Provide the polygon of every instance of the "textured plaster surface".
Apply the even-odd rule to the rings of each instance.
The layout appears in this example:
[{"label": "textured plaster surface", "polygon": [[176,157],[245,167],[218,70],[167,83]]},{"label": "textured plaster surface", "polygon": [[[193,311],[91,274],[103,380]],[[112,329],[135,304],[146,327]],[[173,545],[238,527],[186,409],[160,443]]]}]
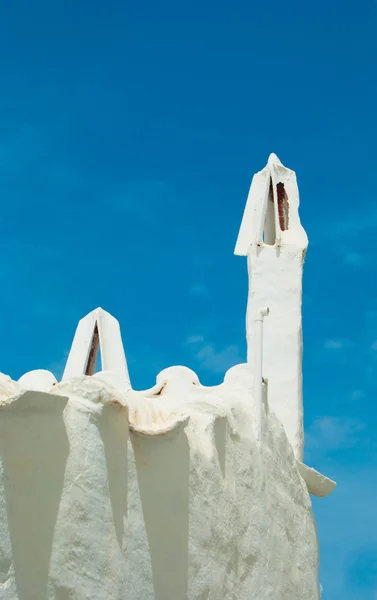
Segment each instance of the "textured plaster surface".
[{"label": "textured plaster surface", "polygon": [[253,177],[235,249],[235,254],[248,256],[249,288],[246,327],[248,350],[248,361],[252,365],[256,351],[255,318],[262,308],[269,307],[269,316],[264,320],[263,359],[263,376],[268,380],[268,394],[269,402],[285,429],[297,459],[302,461],[304,440],[303,427],[302,377],[302,319],[301,315],[303,266],[308,240],[299,218],[299,193],[295,173],[281,164],[276,155],[272,154],[266,167]]},{"label": "textured plaster surface", "polygon": [[256,439],[256,424],[253,397],[253,379],[248,366],[242,365],[229,370],[222,385],[210,388],[202,387],[193,371],[178,366],[160,373],[155,387],[142,393],[112,385],[116,378],[111,372],[73,378],[46,390],[47,372],[40,373],[41,392],[36,389],[38,376],[29,376],[33,389],[25,391],[24,386],[0,375],[0,598],[7,600],[265,600],[318,600],[317,568],[318,562],[317,540],[309,495],[284,429],[272,411],[264,406],[261,444]]},{"label": "textured plaster surface", "polygon": [[255,323],[254,316],[256,308],[267,304],[269,308],[269,316],[264,320],[263,337],[263,374],[268,382],[268,393],[269,403],[284,426],[297,458],[302,461],[304,441],[302,389],[302,319],[301,315],[303,256],[301,249],[283,246],[279,249],[265,245],[256,252],[250,251],[248,258],[248,266],[250,281],[248,300],[247,323],[248,355],[251,364],[256,349],[254,344],[255,336]]}]

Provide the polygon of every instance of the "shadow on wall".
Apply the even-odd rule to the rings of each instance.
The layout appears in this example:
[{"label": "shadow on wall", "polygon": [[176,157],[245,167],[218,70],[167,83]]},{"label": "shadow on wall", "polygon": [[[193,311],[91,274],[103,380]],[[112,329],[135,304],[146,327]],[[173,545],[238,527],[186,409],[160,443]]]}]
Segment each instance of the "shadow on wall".
[{"label": "shadow on wall", "polygon": [[135,458],[139,488],[151,557],[155,600],[186,598],[188,583],[189,500],[189,464],[190,458],[188,442],[183,424],[176,430],[162,436],[148,437],[133,433],[131,439]]},{"label": "shadow on wall", "polygon": [[98,598],[123,599],[127,583],[124,555],[126,548],[126,531],[128,485],[127,477],[128,410],[117,404],[98,405],[96,411],[87,403],[69,402],[65,414],[65,420],[70,442],[70,454],[66,468],[64,489],[61,501],[57,526],[58,533],[53,548],[50,572],[50,596],[60,600]]},{"label": "shadow on wall", "polygon": [[118,406],[106,406],[103,412],[103,417],[97,423],[98,429],[103,445],[106,463],[106,469],[112,513],[114,527],[120,551],[123,552],[125,548],[125,522],[127,518],[128,506],[128,465],[127,452],[128,430],[128,414],[122,407]]},{"label": "shadow on wall", "polygon": [[63,487],[66,464],[69,452],[69,444],[63,417],[63,411],[67,402],[67,398],[57,397],[51,400],[51,396],[38,392],[26,392],[17,400],[2,409],[0,436],[0,452],[3,465],[3,472],[6,508],[17,590],[18,600],[42,599],[46,597],[50,560],[53,538]]},{"label": "shadow on wall", "polygon": [[223,479],[227,478],[226,477],[226,446],[227,432],[228,422],[226,417],[220,417],[222,418],[217,418],[214,424],[214,439],[215,445],[217,452],[218,461],[221,472]]}]

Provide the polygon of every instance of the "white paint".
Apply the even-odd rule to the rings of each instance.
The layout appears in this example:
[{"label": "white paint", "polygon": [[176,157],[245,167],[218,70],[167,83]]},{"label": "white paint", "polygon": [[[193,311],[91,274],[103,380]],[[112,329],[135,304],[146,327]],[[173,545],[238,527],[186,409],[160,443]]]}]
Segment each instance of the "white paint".
[{"label": "white paint", "polygon": [[11,379],[10,377],[0,372],[0,404],[4,400],[8,398],[17,394],[21,389],[19,384]]},{"label": "white paint", "polygon": [[[0,596],[2,600],[319,600],[317,539],[309,495],[326,496],[334,489],[336,483],[301,462],[303,449],[301,362],[301,278],[307,239],[298,216],[299,198],[295,174],[283,166],[275,155],[270,156],[267,167],[253,178],[235,252],[247,256],[250,282],[247,318],[248,364],[229,369],[221,386],[203,387],[195,373],[184,367],[172,367],[160,373],[153,389],[132,391],[118,321],[99,307],[79,322],[61,384],[48,371],[38,370],[24,374],[17,383],[0,373]],[[97,347],[101,349],[102,371],[94,373]]]},{"label": "white paint", "polygon": [[23,375],[18,381],[21,388],[27,390],[35,390],[40,391],[49,392],[52,388],[57,382],[55,376],[50,372],[46,370],[33,370]]},{"label": "white paint", "polygon": [[281,231],[276,209],[276,200],[274,204],[274,212],[275,227],[282,244],[291,243],[303,249],[307,249],[308,241],[307,236],[301,224],[298,211],[299,203],[299,196],[296,175],[293,171],[283,166],[275,154],[271,154],[265,168],[254,175],[251,185],[235,249],[235,255],[248,255],[250,245],[262,244],[262,238],[266,223],[265,221],[267,212],[270,180],[273,179],[273,183],[283,182],[287,193],[289,204],[289,228],[285,231]]},{"label": "white paint", "polygon": [[54,386],[52,394],[30,391],[6,398],[0,405],[0,595],[3,600],[110,600],[195,600],[207,598],[214,600],[319,600],[317,540],[309,495],[283,428],[267,406],[261,452],[257,451],[257,424],[254,403],[254,380],[249,365],[239,365],[228,372],[222,385],[207,388],[201,385],[194,372],[179,366],[162,371],[154,388],[145,392],[118,390],[98,377],[80,376]]},{"label": "white paint", "polygon": [[[302,336],[301,313],[302,291],[302,272],[304,257],[307,246],[307,237],[300,223],[298,211],[299,197],[295,173],[282,165],[275,155],[271,155],[266,167],[254,176],[247,202],[235,251],[236,254],[248,255],[249,288],[246,331],[248,348],[248,361],[253,364],[259,345],[257,339],[256,322],[255,317],[263,306],[268,306],[270,311],[264,330],[264,375],[268,381],[268,398],[269,404],[283,424],[298,460],[302,460],[304,439],[303,431],[302,376]],[[276,188],[283,183],[288,199],[287,215],[288,219],[288,228],[282,232],[278,213]],[[275,240],[269,238],[270,244],[265,243],[262,239],[262,232],[267,229],[269,237],[275,230]],[[267,211],[272,203],[274,210]]]},{"label": "white paint", "polygon": [[96,343],[95,336],[98,330],[99,345],[101,356],[102,370],[114,373],[115,378],[123,378],[126,383],[129,384],[129,375],[118,321],[112,315],[100,308],[97,308],[80,321],[77,328],[63,376],[63,381],[66,381],[75,376],[94,373],[89,373],[90,367],[89,363],[91,350],[94,350],[94,363],[97,351],[95,347]]},{"label": "white paint", "polygon": [[329,495],[336,487],[336,483],[332,480],[326,477],[314,469],[307,466],[299,461],[297,461],[298,468],[300,473],[304,480],[307,485],[309,493],[318,497],[325,497]]},{"label": "white paint", "polygon": [[256,417],[257,423],[258,439],[260,439],[262,434],[262,415],[263,389],[263,325],[264,317],[270,313],[268,308],[260,309],[259,315],[256,316],[255,321],[255,367],[254,371],[256,384],[255,389]]}]

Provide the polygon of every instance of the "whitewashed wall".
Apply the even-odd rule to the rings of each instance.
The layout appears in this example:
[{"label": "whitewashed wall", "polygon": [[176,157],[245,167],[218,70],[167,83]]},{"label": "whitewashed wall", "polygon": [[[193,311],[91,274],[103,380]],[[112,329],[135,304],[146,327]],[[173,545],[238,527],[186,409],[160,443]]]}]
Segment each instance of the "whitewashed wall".
[{"label": "whitewashed wall", "polygon": [[318,600],[317,578],[317,540],[309,495],[283,427],[272,413],[264,414],[262,443],[257,443],[252,378],[249,368],[241,365],[230,370],[223,385],[211,388],[202,387],[194,373],[181,367],[160,373],[156,387],[146,392],[118,391],[98,375],[91,377],[77,377],[53,387],[50,393],[18,390],[18,385],[2,377],[0,383],[0,597],[6,600],[185,600],[265,600]]},{"label": "whitewashed wall", "polygon": [[[248,257],[249,287],[247,318],[248,363],[229,370],[222,385],[206,389],[192,371],[178,366],[159,373],[155,388],[142,392],[132,391],[118,322],[107,312],[97,308],[79,322],[61,384],[44,369],[27,373],[16,383],[0,373],[0,600],[318,600],[318,547],[309,493],[324,497],[334,489],[335,483],[302,463],[303,437],[301,306],[303,261],[308,240],[298,215],[299,200],[296,176],[272,154],[266,167],[253,178],[235,252]],[[101,349],[103,372],[94,374],[97,349]]]},{"label": "whitewashed wall", "polygon": [[272,154],[265,168],[253,177],[235,249],[235,254],[247,256],[248,264],[249,287],[246,326],[248,361],[253,366],[255,355],[258,351],[255,319],[261,308],[268,307],[269,315],[265,322],[263,350],[264,366],[263,374],[268,381],[269,403],[284,426],[297,458],[302,461],[304,443],[302,387],[302,284],[303,266],[308,240],[299,218],[299,193],[295,173],[281,164],[276,155]]}]

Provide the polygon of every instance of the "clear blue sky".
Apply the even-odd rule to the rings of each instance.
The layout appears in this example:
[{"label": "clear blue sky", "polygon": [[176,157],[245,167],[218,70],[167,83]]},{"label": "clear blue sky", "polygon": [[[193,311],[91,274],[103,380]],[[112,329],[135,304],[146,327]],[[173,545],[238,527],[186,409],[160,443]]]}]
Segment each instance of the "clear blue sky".
[{"label": "clear blue sky", "polygon": [[14,378],[31,369],[48,367],[60,375],[78,319],[100,304],[120,320],[132,380],[137,389],[152,385],[159,370],[171,364],[185,364],[196,370],[204,384],[220,383],[226,368],[245,359],[244,325],[247,285],[245,260],[232,255],[252,173],[263,167],[270,152],[276,152],[284,164],[296,170],[300,183],[302,220],[310,240],[304,279],[304,387],[307,462],[338,480],[338,490],[330,498],[314,502],[320,539],[324,597],[333,600],[373,600],[377,593],[377,342],[376,73],[376,5],[370,0],[323,0],[318,3],[233,0],[106,2],[11,1],[0,6],[1,95],[0,182],[0,269],[3,285],[0,300],[0,369]]}]

